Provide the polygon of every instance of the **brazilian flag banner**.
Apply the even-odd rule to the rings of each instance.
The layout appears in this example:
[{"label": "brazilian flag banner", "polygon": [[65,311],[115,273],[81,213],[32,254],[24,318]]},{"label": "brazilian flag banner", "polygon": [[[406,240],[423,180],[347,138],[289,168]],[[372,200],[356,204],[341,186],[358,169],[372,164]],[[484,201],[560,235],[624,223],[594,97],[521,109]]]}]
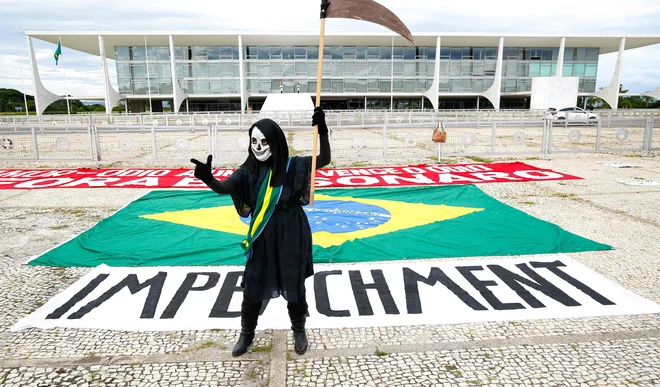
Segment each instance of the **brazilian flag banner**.
[{"label": "brazilian flag banner", "polygon": [[[553,224],[537,219],[492,198],[472,184],[434,187],[340,189],[325,189],[317,191],[314,207],[304,207],[313,232],[314,261],[320,263],[369,262],[410,259],[539,254],[613,249],[609,246],[570,233]],[[77,237],[31,260],[30,265],[93,267],[103,264],[111,266],[196,266],[241,265],[246,261],[240,243],[245,237],[251,220],[238,217],[229,195],[218,195],[209,190],[197,191],[159,190],[148,193]]]},{"label": "brazilian flag banner", "polygon": [[58,45],[55,52],[54,53],[54,57],[56,65],[58,65],[59,57],[60,57],[62,53],[61,46],[61,42],[58,42]]}]

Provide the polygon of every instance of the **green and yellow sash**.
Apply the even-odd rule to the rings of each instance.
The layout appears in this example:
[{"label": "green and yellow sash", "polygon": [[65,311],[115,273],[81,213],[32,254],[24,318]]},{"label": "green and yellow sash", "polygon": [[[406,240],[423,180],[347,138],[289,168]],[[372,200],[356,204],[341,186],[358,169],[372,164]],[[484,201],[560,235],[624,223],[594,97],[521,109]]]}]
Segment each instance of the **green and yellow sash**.
[{"label": "green and yellow sash", "polygon": [[[265,178],[261,186],[257,197],[256,206],[252,214],[248,231],[246,238],[241,243],[247,261],[251,259],[252,251],[252,244],[260,235],[271,217],[280,198],[283,186],[271,187],[270,183],[272,175],[272,169],[269,168]],[[290,157],[287,162],[287,172],[290,162]]]}]

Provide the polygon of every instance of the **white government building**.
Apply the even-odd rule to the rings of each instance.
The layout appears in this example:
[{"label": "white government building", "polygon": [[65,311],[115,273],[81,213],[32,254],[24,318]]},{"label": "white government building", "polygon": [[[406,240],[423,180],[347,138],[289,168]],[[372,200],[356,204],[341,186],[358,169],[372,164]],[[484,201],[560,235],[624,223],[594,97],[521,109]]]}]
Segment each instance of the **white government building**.
[{"label": "white government building", "polygon": [[[581,36],[518,34],[448,33],[413,33],[416,45],[412,45],[402,37],[391,34],[326,34],[323,56],[322,106],[327,109],[343,110],[360,109],[546,109],[551,106],[574,106],[579,96],[598,96],[617,109],[624,50],[660,44],[660,35]],[[152,112],[162,111],[166,100],[175,112],[260,110],[266,98],[274,93],[308,93],[315,99],[319,56],[318,35],[291,33],[108,32],[26,31],[38,114],[42,113],[49,104],[63,97],[46,90],[41,82],[32,44],[32,38],[56,44],[61,40],[62,47],[99,56],[105,82],[105,95],[95,97],[104,101],[108,113],[122,99],[130,112],[144,112],[149,101]],[[599,55],[618,52],[615,70],[609,85],[601,90],[596,90]],[[118,91],[109,80],[107,59],[116,61]],[[660,99],[660,88],[644,95]]]}]

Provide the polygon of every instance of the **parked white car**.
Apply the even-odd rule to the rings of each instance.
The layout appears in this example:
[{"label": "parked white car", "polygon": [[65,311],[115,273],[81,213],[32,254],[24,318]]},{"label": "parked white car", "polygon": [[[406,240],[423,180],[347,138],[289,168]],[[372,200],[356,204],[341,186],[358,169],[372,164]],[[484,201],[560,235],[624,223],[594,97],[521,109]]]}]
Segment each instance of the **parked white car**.
[{"label": "parked white car", "polygon": [[545,115],[545,119],[562,120],[571,120],[582,121],[595,120],[600,118],[597,114],[590,112],[578,107],[565,107],[560,109],[554,108],[549,108]]}]

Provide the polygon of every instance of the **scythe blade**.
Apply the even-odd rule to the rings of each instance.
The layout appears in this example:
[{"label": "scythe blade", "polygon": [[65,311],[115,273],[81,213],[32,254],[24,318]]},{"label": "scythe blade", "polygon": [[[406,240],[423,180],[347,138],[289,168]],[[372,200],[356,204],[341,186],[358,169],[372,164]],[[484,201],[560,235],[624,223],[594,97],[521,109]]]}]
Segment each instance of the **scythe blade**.
[{"label": "scythe blade", "polygon": [[413,36],[403,22],[393,13],[388,9],[380,4],[372,0],[330,0],[325,15],[326,18],[345,18],[368,21],[382,26],[400,35],[409,41],[414,45],[415,44]]}]

